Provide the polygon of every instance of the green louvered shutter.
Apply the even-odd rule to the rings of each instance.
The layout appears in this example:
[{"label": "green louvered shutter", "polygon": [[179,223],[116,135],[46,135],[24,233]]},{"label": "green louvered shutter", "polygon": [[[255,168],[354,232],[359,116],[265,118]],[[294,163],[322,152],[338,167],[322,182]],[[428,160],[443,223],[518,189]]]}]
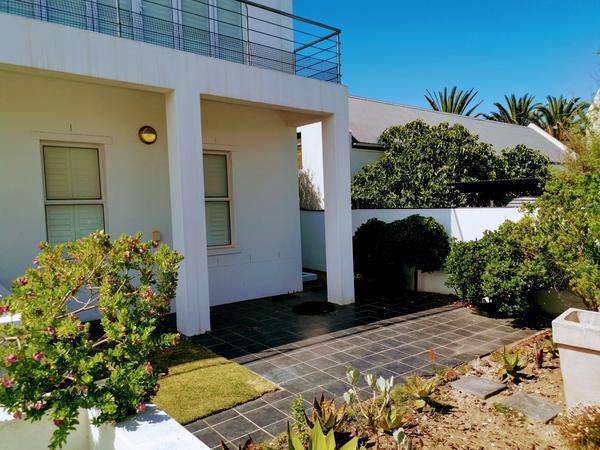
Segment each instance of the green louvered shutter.
[{"label": "green louvered shutter", "polygon": [[241,3],[236,0],[217,0],[217,14],[218,49],[219,57],[228,60],[238,62],[244,62],[244,49],[242,23],[242,14]]},{"label": "green louvered shutter", "polygon": [[209,6],[206,0],[182,0],[182,18],[183,40],[183,48],[184,50],[204,55],[211,55],[211,38],[209,28]]},{"label": "green louvered shutter", "polygon": [[159,45],[174,48],[174,35],[173,8],[171,0],[149,0],[147,1],[142,1],[142,11],[143,31],[144,41]]}]

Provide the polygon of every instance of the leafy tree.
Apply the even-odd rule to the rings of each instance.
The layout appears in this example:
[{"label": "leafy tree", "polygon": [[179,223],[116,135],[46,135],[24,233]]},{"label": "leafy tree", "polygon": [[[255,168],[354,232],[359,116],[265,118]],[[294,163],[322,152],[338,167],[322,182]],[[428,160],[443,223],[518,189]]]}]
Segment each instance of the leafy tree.
[{"label": "leafy tree", "polygon": [[380,160],[367,166],[355,176],[352,186],[352,198],[355,208],[425,208],[487,205],[490,199],[476,193],[462,193],[450,183],[464,181],[487,180],[505,177],[547,177],[549,160],[536,151],[523,146],[505,150],[498,158],[489,144],[479,142],[478,138],[461,125],[450,126],[446,123],[435,126],[428,125],[421,121],[415,121],[403,126],[390,127],[382,134],[379,141],[387,149]]},{"label": "leafy tree", "polygon": [[494,103],[497,111],[492,112],[488,115],[483,115],[486,119],[501,122],[526,126],[530,123],[538,124],[539,118],[537,109],[542,105],[533,101],[535,97],[528,94],[518,98],[513,93],[510,97],[504,96],[506,104],[505,106],[498,102]]},{"label": "leafy tree", "polygon": [[590,105],[582,101],[579,97],[575,97],[568,100],[562,96],[558,97],[551,96],[547,96],[547,101],[546,105],[538,107],[538,111],[540,115],[540,124],[549,134],[562,142],[566,142],[570,132],[577,124],[583,111]]},{"label": "leafy tree", "polygon": [[479,105],[483,102],[481,101],[469,109],[470,104],[473,102],[478,92],[474,91],[474,89],[466,90],[459,90],[457,86],[454,86],[449,93],[446,87],[443,91],[434,92],[433,95],[428,89],[425,97],[433,110],[455,114],[470,116]]}]

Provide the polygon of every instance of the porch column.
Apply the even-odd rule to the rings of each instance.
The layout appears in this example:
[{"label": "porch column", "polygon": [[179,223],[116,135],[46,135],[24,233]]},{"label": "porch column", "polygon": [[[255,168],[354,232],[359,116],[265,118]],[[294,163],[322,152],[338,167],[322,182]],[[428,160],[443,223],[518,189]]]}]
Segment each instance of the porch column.
[{"label": "porch column", "polygon": [[352,237],[351,191],[350,144],[347,101],[344,97],[344,104],[338,108],[338,113],[325,117],[322,122],[324,195],[326,203],[325,214],[326,261],[328,301],[338,304],[346,304],[354,302],[354,287]]},{"label": "porch column", "polygon": [[176,300],[177,330],[187,336],[196,335],[210,330],[210,319],[206,228],[205,215],[200,94],[190,89],[177,89],[166,96],[166,112],[168,139],[168,151],[173,247],[185,256],[180,269]]}]

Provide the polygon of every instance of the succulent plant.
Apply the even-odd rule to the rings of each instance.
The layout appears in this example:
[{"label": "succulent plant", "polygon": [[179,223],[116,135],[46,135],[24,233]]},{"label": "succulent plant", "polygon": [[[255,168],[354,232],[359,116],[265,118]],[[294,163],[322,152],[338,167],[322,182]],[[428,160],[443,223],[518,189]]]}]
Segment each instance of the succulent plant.
[{"label": "succulent plant", "polygon": [[322,392],[319,400],[314,397],[313,404],[313,409],[310,418],[305,412],[304,414],[306,422],[309,428],[313,429],[316,423],[318,422],[325,433],[327,433],[331,430],[335,431],[339,431],[346,418],[346,411],[347,405],[344,401],[339,408],[336,407],[334,398],[327,402]]},{"label": "succulent plant", "polygon": [[495,352],[492,356],[493,360],[501,365],[498,374],[501,381],[505,383],[518,381],[523,375],[521,371],[527,367],[527,361],[521,359],[519,351],[513,352],[515,353],[507,352],[505,348],[502,352]]},{"label": "succulent plant", "polygon": [[288,425],[288,450],[357,450],[358,444],[358,438],[354,437],[339,448],[333,430],[331,430],[327,433],[324,433],[318,421],[316,421],[310,433],[307,446],[305,447],[297,435],[291,431],[289,424]]},{"label": "succulent plant", "polygon": [[433,377],[427,380],[419,376],[411,375],[406,378],[406,384],[398,386],[398,389],[402,394],[412,400],[412,406],[416,409],[422,409],[428,404],[433,404],[433,396],[442,381],[437,377]]}]

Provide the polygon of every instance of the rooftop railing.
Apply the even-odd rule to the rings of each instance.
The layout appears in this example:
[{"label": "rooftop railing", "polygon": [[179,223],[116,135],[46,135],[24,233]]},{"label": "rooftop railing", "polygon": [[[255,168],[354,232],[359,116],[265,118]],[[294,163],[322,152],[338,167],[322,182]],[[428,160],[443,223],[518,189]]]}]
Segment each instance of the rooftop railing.
[{"label": "rooftop railing", "polygon": [[341,83],[340,58],[340,30],[314,21],[247,0],[0,0],[0,11],[115,36],[149,43],[179,50],[336,83]]}]

